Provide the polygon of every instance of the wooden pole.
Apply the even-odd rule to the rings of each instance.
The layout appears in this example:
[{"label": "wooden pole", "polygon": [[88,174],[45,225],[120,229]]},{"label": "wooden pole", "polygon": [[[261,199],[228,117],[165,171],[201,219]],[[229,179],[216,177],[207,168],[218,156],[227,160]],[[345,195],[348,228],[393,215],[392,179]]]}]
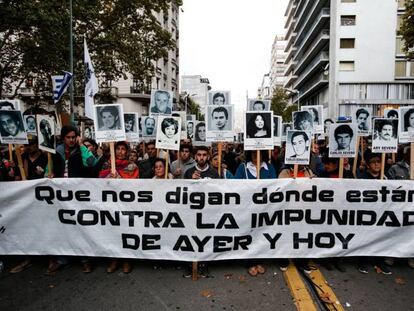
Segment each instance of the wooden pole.
[{"label": "wooden pole", "polygon": [[222,147],[223,147],[221,142],[219,142],[218,145],[218,173],[221,178],[222,174],[221,165],[222,159]]},{"label": "wooden pole", "polygon": [[256,162],[257,160],[256,164],[257,174],[257,179],[260,179],[260,173],[261,163],[260,154],[260,150],[257,150],[257,157]]},{"label": "wooden pole", "polygon": [[85,128],[85,124],[82,120],[81,125],[81,138],[84,139],[85,138],[84,134]]},{"label": "wooden pole", "polygon": [[12,161],[13,161],[13,146],[12,144],[8,144],[9,150],[9,160]]},{"label": "wooden pole", "polygon": [[361,151],[361,160],[364,161],[365,161],[364,156],[364,140],[362,136],[360,137]]},{"label": "wooden pole", "polygon": [[340,158],[339,163],[339,171],[338,178],[342,179],[343,178],[344,166],[344,158]]},{"label": "wooden pole", "polygon": [[396,153],[392,153],[391,157],[392,155],[392,161],[394,165],[396,161]]},{"label": "wooden pole", "polygon": [[168,149],[165,155],[165,179],[168,179],[168,174],[169,164],[168,166],[169,162],[169,154]]},{"label": "wooden pole", "polygon": [[111,168],[111,172],[114,176],[116,173],[116,165],[115,148],[115,144],[114,142],[110,142],[109,144],[110,148],[110,152]]},{"label": "wooden pole", "polygon": [[53,176],[53,169],[52,154],[49,152],[47,152],[48,158],[48,172],[49,176]]},{"label": "wooden pole", "polygon": [[380,179],[382,180],[384,179],[385,167],[386,153],[382,153],[381,160],[381,168]]},{"label": "wooden pole", "polygon": [[299,165],[298,164],[294,164],[294,176],[292,176],[296,179],[298,175],[298,167]]},{"label": "wooden pole", "polygon": [[411,180],[414,180],[414,142],[411,142],[410,155],[410,176]]},{"label": "wooden pole", "polygon": [[197,281],[198,279],[198,262],[192,262],[192,279],[193,281]]},{"label": "wooden pole", "polygon": [[356,177],[356,173],[358,160],[359,152],[360,143],[360,139],[357,139],[356,154],[355,156],[352,171],[353,169],[353,175],[355,179]]},{"label": "wooden pole", "polygon": [[18,165],[22,179],[23,180],[27,180],[26,175],[25,169],[24,168],[21,154],[20,145],[16,145],[16,158],[17,156]]},{"label": "wooden pole", "polygon": [[272,159],[272,151],[274,150],[268,150],[269,154],[269,158],[268,163],[271,163]]}]

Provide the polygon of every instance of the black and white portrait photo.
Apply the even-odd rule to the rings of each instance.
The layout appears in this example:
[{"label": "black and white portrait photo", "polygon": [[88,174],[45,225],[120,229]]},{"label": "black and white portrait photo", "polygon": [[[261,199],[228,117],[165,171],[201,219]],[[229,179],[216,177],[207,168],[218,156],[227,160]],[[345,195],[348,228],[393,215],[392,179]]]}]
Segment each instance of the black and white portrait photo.
[{"label": "black and white portrait photo", "polygon": [[268,111],[256,112],[248,111],[250,112],[246,112],[245,127],[244,131],[245,135],[244,144],[245,150],[258,150],[273,149],[273,112]]},{"label": "black and white portrait photo", "polygon": [[230,96],[230,91],[210,91],[208,94],[208,101],[209,105],[231,105]]},{"label": "black and white portrait photo", "polygon": [[145,138],[149,138],[154,139],[156,136],[157,121],[157,117],[149,116],[143,116],[141,119],[142,133],[142,137]]},{"label": "black and white portrait photo", "polygon": [[386,118],[393,119],[397,119],[399,118],[399,114],[398,109],[394,109],[386,108],[385,107],[383,117]]},{"label": "black and white portrait photo", "polygon": [[407,107],[400,107],[399,110],[399,129],[398,138],[400,143],[406,143],[413,142],[414,140],[414,106],[411,106]]},{"label": "black and white portrait photo", "polygon": [[181,130],[181,117],[163,116],[159,116],[158,119],[157,131],[156,140],[156,148],[161,149],[175,150],[179,150]]},{"label": "black and white portrait photo", "polygon": [[398,140],[397,136],[398,130],[398,119],[380,118],[374,118],[373,123],[373,130],[372,151],[376,153],[393,153],[397,152]]},{"label": "black and white portrait photo", "polygon": [[329,157],[335,158],[348,157],[356,157],[356,145],[358,133],[357,124],[353,123],[338,123],[336,124],[331,124],[329,131]]},{"label": "black and white portrait photo", "polygon": [[181,127],[180,131],[181,139],[187,139],[187,129],[186,112],[184,111],[173,111],[172,114],[172,116],[176,117],[180,117],[181,119]]},{"label": "black and white portrait photo", "polygon": [[233,141],[233,105],[214,105],[212,106],[207,106],[206,116],[207,130],[207,136],[206,140],[211,142],[228,141]]},{"label": "black and white portrait photo", "polygon": [[36,126],[36,116],[34,115],[24,115],[24,120],[26,131],[29,134],[33,135],[37,135]]},{"label": "black and white portrait photo", "polygon": [[206,145],[206,123],[203,121],[196,121],[194,127],[194,132],[193,145],[198,146],[202,146]]},{"label": "black and white portrait photo", "polygon": [[150,111],[150,116],[167,115],[171,115],[173,106],[173,93],[172,91],[162,90],[153,90],[151,94]]},{"label": "black and white portrait photo", "polygon": [[293,124],[291,123],[282,123],[282,141],[286,141],[287,131],[292,130],[293,130]]},{"label": "black and white portrait photo", "polygon": [[187,139],[194,139],[195,127],[195,123],[192,119],[186,121],[186,127]]},{"label": "black and white portrait photo", "polygon": [[356,123],[357,127],[358,135],[362,136],[366,136],[370,134],[371,132],[371,121],[373,113],[372,107],[357,107],[353,109],[352,120],[353,123]]},{"label": "black and white portrait photo", "polygon": [[292,113],[293,127],[293,129],[298,130],[305,131],[309,131],[313,132],[313,118],[310,112],[308,111],[296,111]]},{"label": "black and white portrait photo", "polygon": [[124,113],[124,120],[125,128],[126,140],[129,142],[139,142],[139,129],[138,122],[139,116],[138,118],[138,113]]},{"label": "black and white portrait photo", "polygon": [[98,143],[102,142],[121,141],[126,140],[126,137],[124,127],[123,108],[121,104],[109,104],[107,105],[95,105],[94,108],[95,115],[94,116],[94,123],[96,140]]},{"label": "black and white portrait photo", "polygon": [[324,130],[325,136],[329,137],[329,135],[330,125],[335,123],[335,121],[329,118],[328,118],[324,120]]},{"label": "black and white portrait photo", "polygon": [[53,117],[48,115],[37,115],[36,118],[37,123],[38,139],[39,149],[49,152],[54,154],[56,147],[55,130],[56,132],[55,122]]},{"label": "black and white portrait photo", "polygon": [[273,116],[273,142],[274,146],[281,146],[282,140],[282,117],[280,116]]},{"label": "black and white portrait photo", "polygon": [[84,128],[82,137],[86,139],[94,139],[94,131],[93,126],[89,125],[86,125]]},{"label": "black and white portrait photo", "polygon": [[20,110],[20,104],[18,100],[11,100],[5,99],[7,100],[0,100],[0,110]]},{"label": "black and white portrait photo", "polygon": [[310,157],[311,135],[311,131],[291,130],[287,131],[286,141],[285,164],[295,164],[308,165]]},{"label": "black and white portrait photo", "polygon": [[301,111],[307,111],[311,114],[312,118],[313,128],[313,134],[320,134],[324,133],[324,125],[323,106],[321,105],[318,105],[314,106],[303,106],[301,107]]},{"label": "black and white portrait photo", "polygon": [[254,99],[249,99],[248,102],[247,111],[270,111],[270,100]]},{"label": "black and white portrait photo", "polygon": [[0,135],[1,143],[8,144],[27,144],[28,142],[23,119],[21,111],[17,110],[0,110]]},{"label": "black and white portrait photo", "polygon": [[195,122],[196,120],[196,115],[192,114],[187,114],[186,117],[186,121],[191,121]]}]

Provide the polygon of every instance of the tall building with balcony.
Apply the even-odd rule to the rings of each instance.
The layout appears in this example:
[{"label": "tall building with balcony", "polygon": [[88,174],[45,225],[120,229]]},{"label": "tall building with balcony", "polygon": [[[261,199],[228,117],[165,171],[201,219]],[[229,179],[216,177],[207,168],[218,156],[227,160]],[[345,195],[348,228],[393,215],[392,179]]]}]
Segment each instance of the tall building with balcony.
[{"label": "tall building with balcony", "polygon": [[286,55],[285,50],[287,42],[285,41],[284,36],[280,35],[276,35],[272,47],[271,57],[270,74],[270,92],[272,96],[273,90],[277,87],[283,87],[285,81],[285,77],[284,73],[286,69],[285,61],[286,59]]},{"label": "tall building with balcony", "polygon": [[323,105],[330,117],[349,116],[353,108],[358,105],[373,105],[375,114],[380,115],[383,108],[401,105],[414,104],[414,63],[406,60],[401,48],[403,44],[397,34],[401,18],[405,11],[405,0],[382,0],[377,4],[372,1],[360,0],[290,0],[285,13],[286,21],[286,68],[285,72],[286,80],[284,87],[296,91],[292,93],[292,101],[304,105]]},{"label": "tall building with balcony", "polygon": [[270,99],[272,94],[271,84],[270,73],[267,73],[263,75],[262,81],[260,86],[258,89],[257,93],[257,97],[261,99]]},{"label": "tall building with balcony", "polygon": [[181,92],[184,93],[191,98],[194,102],[198,104],[201,112],[204,112],[208,101],[208,91],[211,90],[210,83],[208,78],[204,78],[200,75],[182,75],[181,78]]}]

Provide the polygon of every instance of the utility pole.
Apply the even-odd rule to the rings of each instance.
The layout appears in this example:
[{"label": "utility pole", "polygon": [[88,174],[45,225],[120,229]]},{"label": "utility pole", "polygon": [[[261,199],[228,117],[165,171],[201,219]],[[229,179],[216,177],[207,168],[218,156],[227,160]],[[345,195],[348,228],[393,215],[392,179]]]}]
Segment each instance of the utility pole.
[{"label": "utility pole", "polygon": [[73,58],[73,5],[72,0],[69,0],[70,10],[70,29],[69,33],[70,37],[69,44],[69,49],[70,53],[69,57],[70,63],[70,71],[73,75],[73,77],[70,83],[69,89],[70,91],[70,112],[71,118],[75,119],[74,118],[73,113],[74,115],[74,79]]}]

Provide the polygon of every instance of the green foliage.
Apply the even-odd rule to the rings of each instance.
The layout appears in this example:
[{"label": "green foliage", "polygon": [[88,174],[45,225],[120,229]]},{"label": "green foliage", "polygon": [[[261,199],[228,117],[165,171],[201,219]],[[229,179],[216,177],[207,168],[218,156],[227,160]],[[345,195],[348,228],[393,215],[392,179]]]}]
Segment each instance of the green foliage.
[{"label": "green foliage", "polygon": [[402,19],[401,26],[398,32],[403,38],[404,42],[404,50],[406,53],[408,58],[413,59],[414,57],[414,0],[406,0],[405,5],[406,11]]},{"label": "green foliage", "polygon": [[289,96],[288,92],[284,89],[279,87],[276,87],[273,93],[273,96],[271,100],[271,110],[273,111],[274,115],[282,116],[283,122],[291,122],[292,120],[292,112],[297,111],[297,106],[295,105],[289,105]]},{"label": "green foliage", "polygon": [[[175,47],[175,42],[168,30],[164,30],[152,12],[166,12],[173,3],[178,11],[181,0],[73,0],[73,12],[75,87],[79,93],[83,94],[84,77],[83,62],[83,41],[85,36],[97,76],[105,83],[105,79],[117,80],[125,77],[128,72],[141,81],[150,81],[155,69],[152,62],[167,56],[168,51]],[[14,85],[20,85],[29,77],[34,77],[34,91],[40,95],[50,92],[51,86],[50,75],[61,74],[61,70],[69,70],[69,1],[44,0],[40,1],[26,0],[6,0],[0,2],[0,98],[3,92],[11,92]]]},{"label": "green foliage", "polygon": [[200,107],[189,95],[188,97],[180,95],[179,101],[180,105],[181,108],[182,106],[182,110],[185,110],[186,102],[187,99],[187,115],[192,115],[190,114],[196,115],[197,120],[200,121],[204,121],[204,115],[201,111]]}]

